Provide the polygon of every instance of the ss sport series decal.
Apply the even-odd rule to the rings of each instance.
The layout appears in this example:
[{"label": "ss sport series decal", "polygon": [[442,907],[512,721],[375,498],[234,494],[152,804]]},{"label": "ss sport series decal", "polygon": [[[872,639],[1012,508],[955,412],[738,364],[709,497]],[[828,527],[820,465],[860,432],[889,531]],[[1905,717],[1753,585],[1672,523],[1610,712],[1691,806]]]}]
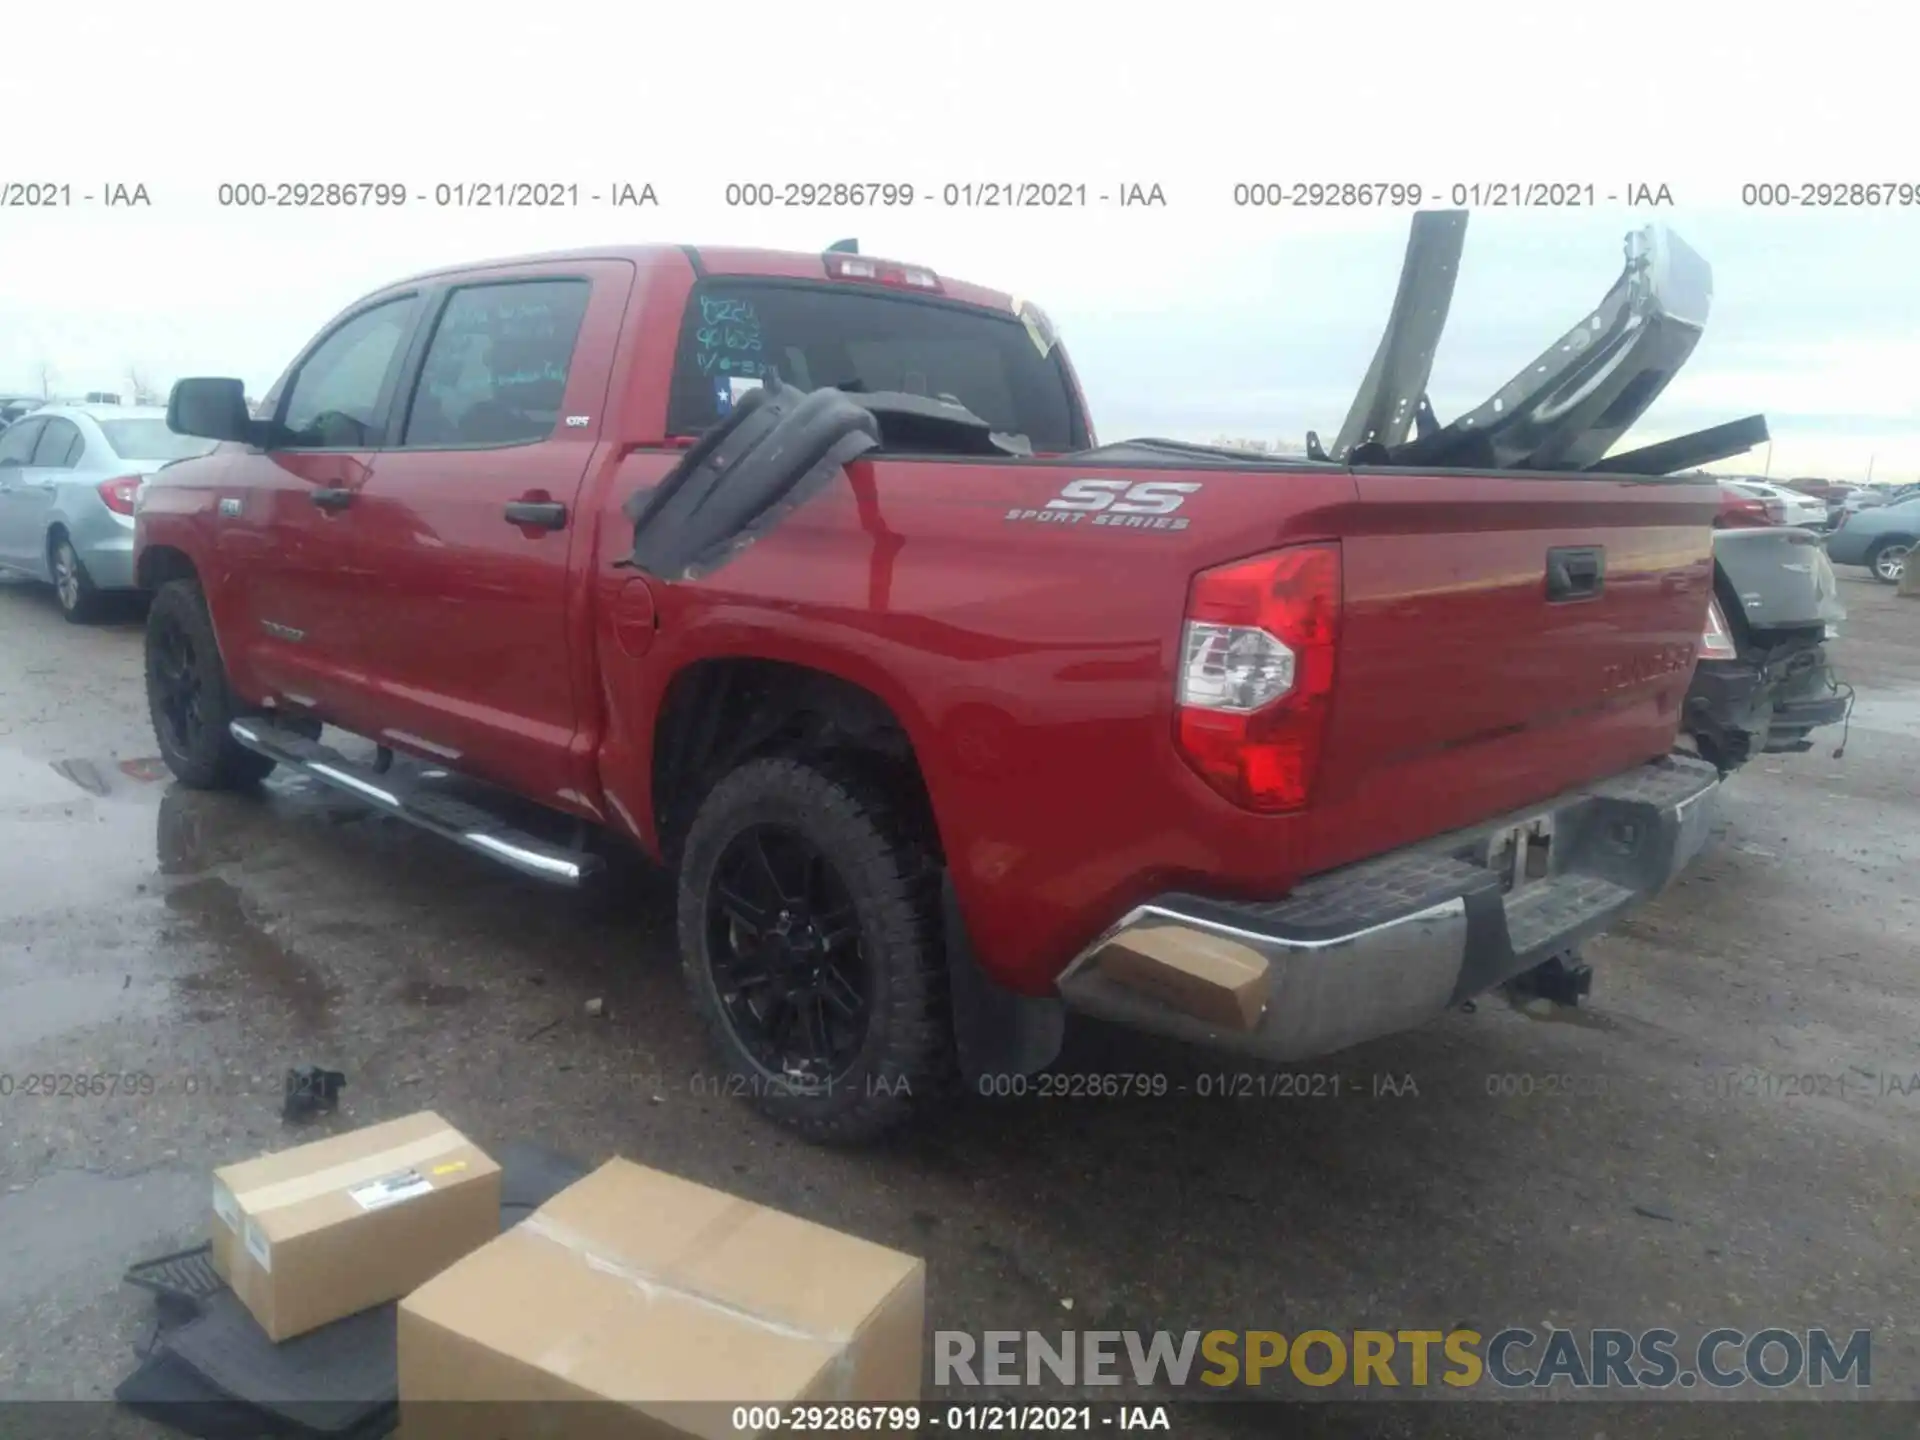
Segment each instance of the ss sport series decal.
[{"label": "ss sport series decal", "polygon": [[1123,479],[1085,478],[1071,481],[1041,508],[1014,508],[1007,511],[1006,521],[1077,525],[1082,523],[1103,527],[1168,531],[1185,530],[1189,518],[1176,514],[1188,497],[1202,489],[1202,482],[1131,482]]}]

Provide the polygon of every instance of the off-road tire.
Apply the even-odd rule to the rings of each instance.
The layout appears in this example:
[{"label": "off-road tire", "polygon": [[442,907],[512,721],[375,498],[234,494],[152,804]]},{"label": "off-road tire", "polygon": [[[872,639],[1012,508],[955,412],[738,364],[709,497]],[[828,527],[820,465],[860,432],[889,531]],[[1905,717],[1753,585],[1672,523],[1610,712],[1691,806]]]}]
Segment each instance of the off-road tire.
[{"label": "off-road tire", "polygon": [[[853,766],[770,758],[750,761],[723,778],[703,800],[686,835],[678,876],[678,926],[685,982],[729,1080],[721,1089],[752,1099],[761,1111],[810,1140],[841,1145],[869,1141],[908,1121],[953,1092],[955,1065],[941,922],[940,867],[906,807],[888,798],[884,784]],[[862,956],[872,987],[867,1031],[851,1070],[828,1090],[802,1090],[783,1083],[754,1060],[733,1031],[720,998],[709,944],[708,899],[722,855],[735,837],[752,827],[772,824],[798,832],[835,869],[855,907]]]},{"label": "off-road tire", "polygon": [[[163,584],[154,597],[147,618],[145,648],[146,686],[150,717],[163,760],[183,786],[205,790],[243,790],[257,785],[274,767],[274,761],[240,745],[229,732],[230,721],[242,713],[228,682],[203,594],[196,580],[180,579]],[[198,687],[196,716],[183,730],[168,715],[162,672],[170,643],[177,638],[185,642]]]}]

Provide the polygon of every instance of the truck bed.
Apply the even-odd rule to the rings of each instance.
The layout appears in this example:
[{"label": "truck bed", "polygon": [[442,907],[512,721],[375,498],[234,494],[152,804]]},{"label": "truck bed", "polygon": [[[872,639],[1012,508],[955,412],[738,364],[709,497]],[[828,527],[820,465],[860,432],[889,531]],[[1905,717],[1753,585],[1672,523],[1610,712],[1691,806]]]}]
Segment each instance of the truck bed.
[{"label": "truck bed", "polygon": [[[1166,888],[1268,900],[1309,878],[1626,771],[1669,751],[1711,586],[1710,483],[1597,475],[1373,471],[1326,463],[1251,463],[1184,447],[1147,444],[1067,457],[914,457],[878,450],[848,460],[814,493],[708,569],[658,589],[664,668],[744,643],[797,659],[830,634],[841,672],[893,705],[912,738],[975,941],[1015,983],[1040,993],[1088,935],[1088,916],[1111,916]],[[1308,805],[1294,813],[1254,814],[1208,788],[1175,744],[1176,684],[1189,583],[1203,569],[1293,544],[1337,545],[1344,577],[1330,731]],[[643,493],[631,507],[644,548],[652,506]],[[1146,496],[1135,507],[1164,514],[1115,514],[1116,496]]]}]

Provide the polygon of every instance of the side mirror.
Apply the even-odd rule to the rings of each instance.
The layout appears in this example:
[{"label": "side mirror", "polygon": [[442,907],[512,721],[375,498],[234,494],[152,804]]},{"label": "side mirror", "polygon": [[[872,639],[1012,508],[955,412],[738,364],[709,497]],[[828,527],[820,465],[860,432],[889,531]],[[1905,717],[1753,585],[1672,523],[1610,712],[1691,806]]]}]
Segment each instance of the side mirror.
[{"label": "side mirror", "polygon": [[243,381],[232,378],[195,377],[176,381],[172,388],[167,409],[167,427],[175,433],[220,441],[251,441],[258,430],[247,409]]}]

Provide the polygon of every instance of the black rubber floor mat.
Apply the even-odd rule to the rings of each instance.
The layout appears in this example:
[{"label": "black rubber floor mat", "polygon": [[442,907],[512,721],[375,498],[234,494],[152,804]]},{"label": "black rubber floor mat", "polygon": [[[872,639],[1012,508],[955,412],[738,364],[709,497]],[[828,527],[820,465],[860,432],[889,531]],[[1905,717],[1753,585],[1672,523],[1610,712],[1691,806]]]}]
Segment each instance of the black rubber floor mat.
[{"label": "black rubber floor mat", "polygon": [[533,1142],[513,1141],[500,1146],[493,1157],[502,1168],[503,1231],[525,1215],[589,1173],[592,1167]]},{"label": "black rubber floor mat", "polygon": [[127,1283],[153,1291],[158,1295],[198,1305],[223,1288],[224,1283],[212,1266],[209,1243],[194,1248],[139,1263],[128,1270],[123,1277]]},{"label": "black rubber floor mat", "polygon": [[[236,1400],[211,1386],[185,1361],[162,1346],[158,1348],[115,1388],[114,1399],[133,1413],[201,1440],[307,1440],[317,1432]],[[397,1417],[396,1406],[387,1406],[369,1415],[365,1421],[336,1440],[367,1440],[390,1433]]]},{"label": "black rubber floor mat", "polygon": [[[359,1437],[384,1433],[392,1427],[397,1399],[396,1306],[388,1303],[276,1345],[212,1271],[208,1245],[137,1264],[127,1272],[127,1281],[153,1291],[162,1309],[162,1330],[153,1351],[116,1391],[116,1397],[140,1413],[203,1440],[245,1435]],[[532,1142],[510,1142],[494,1152],[502,1171],[501,1230],[510,1229],[546,1200],[587,1174],[590,1167]],[[190,1306],[185,1323],[170,1323],[166,1313]]]},{"label": "black rubber floor mat", "polygon": [[165,1335],[162,1345],[219,1392],[310,1432],[332,1435],[348,1432],[397,1399],[396,1304],[380,1305],[280,1343],[273,1342],[231,1291],[223,1290],[206,1300],[202,1317]]}]

